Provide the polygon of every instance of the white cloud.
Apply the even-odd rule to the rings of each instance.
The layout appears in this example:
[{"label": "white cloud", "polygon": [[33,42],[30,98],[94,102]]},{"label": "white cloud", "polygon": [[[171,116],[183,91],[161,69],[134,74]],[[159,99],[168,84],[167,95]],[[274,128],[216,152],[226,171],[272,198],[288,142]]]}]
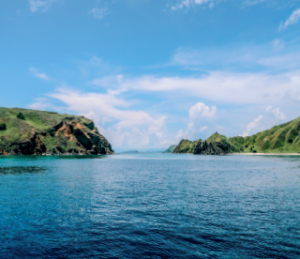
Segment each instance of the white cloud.
[{"label": "white cloud", "polygon": [[45,80],[49,80],[49,77],[44,73],[39,73],[37,69],[33,67],[30,67],[29,69],[30,71],[33,75],[34,76],[41,79]]},{"label": "white cloud", "polygon": [[242,136],[245,137],[245,136],[249,136],[250,132],[251,132],[258,127],[260,123],[263,118],[262,114],[261,116],[260,114],[256,119],[248,124],[247,127],[246,131],[243,132]]},{"label": "white cloud", "polygon": [[192,138],[194,133],[199,133],[204,132],[204,131],[209,128],[207,126],[203,126],[199,127],[199,130],[196,130],[196,127],[203,123],[205,120],[213,118],[215,115],[217,110],[216,106],[211,107],[211,108],[203,103],[199,102],[190,108],[189,113],[189,122],[186,131],[180,130],[178,132],[176,136],[176,138],[180,139],[181,138],[187,138],[191,139]]},{"label": "white cloud", "polygon": [[272,111],[272,112],[274,115],[276,117],[282,120],[284,120],[286,118],[285,114],[283,114],[280,110],[280,108],[274,108]]},{"label": "white cloud", "polygon": [[273,106],[268,106],[266,109],[267,112],[270,112],[272,110]]},{"label": "white cloud", "polygon": [[277,39],[272,42],[274,50],[280,50],[284,49],[285,45],[285,44],[284,40],[280,39]]},{"label": "white cloud", "polygon": [[93,80],[92,84],[118,93],[135,90],[136,91],[146,91],[162,93],[165,92],[171,92],[176,93],[181,96],[191,96],[214,101],[219,101],[224,103],[237,104],[264,104],[267,100],[270,104],[282,100],[289,88],[289,75],[284,74],[276,75],[271,75],[260,73],[235,73],[214,71],[206,75],[195,77],[165,77],[159,78],[152,76],[145,76],[131,79],[127,79],[121,75],[114,77],[107,77]]},{"label": "white cloud", "polygon": [[291,78],[289,91],[288,92],[288,97],[294,100],[299,101],[300,101],[300,77],[298,76],[292,76]]},{"label": "white cloud", "polygon": [[286,29],[289,26],[295,24],[299,21],[300,17],[300,8],[296,10],[295,10],[285,22],[281,22],[279,27],[279,31],[282,30]]},{"label": "white cloud", "polygon": [[[186,8],[188,8],[192,6],[208,4],[209,8],[212,8],[216,2],[224,2],[228,0],[180,0],[182,1],[178,1],[176,5],[171,6],[171,10],[176,10]],[[253,6],[267,2],[269,2],[266,0],[243,0],[241,2],[243,6]]]},{"label": "white cloud", "polygon": [[225,46],[225,47],[202,49],[178,48],[171,60],[166,66],[178,66],[188,70],[212,71],[221,70],[231,70],[240,71],[244,70],[249,71],[254,69],[258,71],[262,69],[272,71],[276,70],[279,71],[285,71],[295,69],[300,69],[299,59],[300,57],[300,52],[298,46],[285,41],[281,39],[276,39],[263,45]]},{"label": "white cloud", "polygon": [[244,3],[244,5],[249,6],[253,6],[264,3],[265,2],[267,1],[265,0],[246,0],[242,3]]},{"label": "white cloud", "polygon": [[217,110],[216,106],[211,107],[211,109],[203,103],[199,102],[190,108],[189,113],[190,118],[194,119],[193,120],[199,117],[199,116],[208,117],[206,118],[211,118],[215,116]]},{"label": "white cloud", "polygon": [[272,107],[274,106],[268,106],[266,109],[267,112],[271,112],[275,117],[280,119],[283,120],[286,118],[285,114],[281,112],[279,107],[275,108]]},{"label": "white cloud", "polygon": [[182,0],[182,1],[173,6],[171,6],[172,11],[173,10],[176,10],[190,7],[191,6],[200,5],[209,4],[207,3],[211,4],[209,6],[210,8],[213,7],[213,2],[216,0]]},{"label": "white cloud", "polygon": [[49,110],[59,111],[61,107],[56,106],[51,104],[47,98],[39,98],[35,99],[35,102],[29,105],[29,108],[36,110]]},{"label": "white cloud", "polygon": [[207,126],[203,126],[202,128],[201,126],[198,132],[203,132],[207,129],[209,128]]},{"label": "white cloud", "polygon": [[[131,103],[110,94],[86,93],[77,92],[71,89],[59,89],[55,92],[48,95],[51,97],[57,99],[64,103],[66,105],[66,109],[86,116],[92,119],[99,124],[101,131],[109,140],[113,146],[118,147],[126,146],[131,147],[140,147],[151,144],[158,144],[161,142],[172,138],[166,134],[167,130],[165,123],[167,117],[162,115],[153,117],[149,113],[142,111],[137,111],[128,109]],[[39,108],[40,101],[31,105],[32,108]],[[152,138],[153,143],[149,143],[151,138]]]},{"label": "white cloud", "polygon": [[104,17],[107,13],[107,8],[94,8],[90,10],[89,13],[90,14],[92,14],[95,19],[103,19]]},{"label": "white cloud", "polygon": [[32,12],[36,12],[40,10],[44,11],[44,12],[48,10],[48,9],[53,3],[57,1],[58,0],[29,0],[30,10]]}]

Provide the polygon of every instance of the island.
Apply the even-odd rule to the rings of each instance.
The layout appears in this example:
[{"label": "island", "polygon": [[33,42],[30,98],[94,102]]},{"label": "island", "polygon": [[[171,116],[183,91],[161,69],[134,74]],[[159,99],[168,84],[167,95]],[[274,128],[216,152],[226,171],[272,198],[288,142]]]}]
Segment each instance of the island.
[{"label": "island", "polygon": [[262,131],[254,135],[245,137],[239,136],[226,138],[227,137],[216,132],[204,141],[201,139],[195,141],[191,141],[183,138],[178,145],[174,148],[173,154],[188,153],[198,155],[222,155],[232,153],[278,153],[299,153],[300,149],[300,117],[287,123],[275,126],[268,130]]},{"label": "island", "polygon": [[100,134],[93,121],[82,116],[78,116],[65,114],[60,114],[56,112],[41,111],[35,110],[16,108],[0,108],[0,155],[57,155],[66,154],[75,155],[79,154],[86,155],[106,155],[115,154],[111,145],[104,136]]}]

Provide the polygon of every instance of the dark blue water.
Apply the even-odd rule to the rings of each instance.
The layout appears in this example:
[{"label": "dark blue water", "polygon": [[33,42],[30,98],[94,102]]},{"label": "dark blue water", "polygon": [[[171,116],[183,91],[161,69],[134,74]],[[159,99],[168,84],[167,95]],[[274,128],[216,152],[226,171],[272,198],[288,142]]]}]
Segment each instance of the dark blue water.
[{"label": "dark blue water", "polygon": [[234,156],[151,155],[119,156],[101,157],[103,158],[33,157],[10,157],[0,158],[0,258],[231,258],[300,258],[300,157]]}]

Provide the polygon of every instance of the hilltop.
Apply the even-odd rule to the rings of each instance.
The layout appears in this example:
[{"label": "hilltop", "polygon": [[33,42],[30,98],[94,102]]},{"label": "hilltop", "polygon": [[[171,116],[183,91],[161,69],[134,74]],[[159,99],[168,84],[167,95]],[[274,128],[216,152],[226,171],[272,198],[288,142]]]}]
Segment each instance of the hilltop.
[{"label": "hilltop", "polygon": [[26,155],[39,154],[63,154],[67,153],[72,154],[114,154],[110,144],[103,135],[100,134],[95,126],[93,121],[82,116],[77,116],[52,112],[15,108],[0,108],[0,154],[9,155],[17,155],[22,154]]},{"label": "hilltop", "polygon": [[172,153],[181,153],[204,154],[215,155],[231,153],[296,153],[300,152],[300,116],[299,118],[281,125],[275,126],[268,130],[263,131],[251,136],[243,137],[239,136],[227,138],[227,137],[216,132],[204,141],[200,139],[194,142],[185,139],[181,140]]}]

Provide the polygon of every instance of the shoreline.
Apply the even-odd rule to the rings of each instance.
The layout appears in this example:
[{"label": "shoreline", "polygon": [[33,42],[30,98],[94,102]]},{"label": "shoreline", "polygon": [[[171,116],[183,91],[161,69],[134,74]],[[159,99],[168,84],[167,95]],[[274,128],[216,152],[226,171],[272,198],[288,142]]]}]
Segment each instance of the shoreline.
[{"label": "shoreline", "polygon": [[300,156],[300,153],[228,153],[228,155],[246,155],[261,156]]}]

